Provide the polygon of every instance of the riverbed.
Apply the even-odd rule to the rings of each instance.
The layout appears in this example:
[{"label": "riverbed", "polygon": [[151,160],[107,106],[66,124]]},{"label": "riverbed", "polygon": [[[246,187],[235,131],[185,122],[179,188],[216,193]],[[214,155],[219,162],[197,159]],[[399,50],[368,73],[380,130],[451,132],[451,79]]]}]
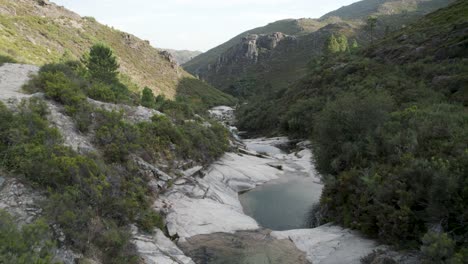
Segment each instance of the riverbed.
[{"label": "riverbed", "polygon": [[[314,206],[319,202],[323,186],[318,175],[308,173],[292,162],[293,169],[287,166],[281,167],[284,171],[283,175],[279,178],[264,184],[250,191],[244,192],[238,196],[243,207],[244,213],[255,219],[262,227],[279,231],[295,229],[308,228],[310,224],[310,212]],[[287,138],[282,138],[266,139],[259,139],[243,140],[248,149],[284,160],[289,157],[287,152],[290,147]]]},{"label": "riverbed", "polygon": [[245,264],[267,263],[271,264],[342,263],[360,263],[360,258],[370,253],[379,246],[376,242],[362,237],[356,232],[329,224],[315,228],[308,228],[307,214],[312,206],[318,202],[321,194],[322,186],[320,179],[312,163],[312,154],[306,142],[292,145],[287,138],[261,138],[257,139],[242,140],[236,143],[236,150],[225,154],[221,159],[205,169],[195,168],[188,170],[185,175],[174,182],[174,186],[158,199],[154,207],[166,215],[167,230],[169,235],[174,238],[179,247],[193,262],[177,257],[177,261],[167,263],[189,263],[212,264],[222,263]]}]

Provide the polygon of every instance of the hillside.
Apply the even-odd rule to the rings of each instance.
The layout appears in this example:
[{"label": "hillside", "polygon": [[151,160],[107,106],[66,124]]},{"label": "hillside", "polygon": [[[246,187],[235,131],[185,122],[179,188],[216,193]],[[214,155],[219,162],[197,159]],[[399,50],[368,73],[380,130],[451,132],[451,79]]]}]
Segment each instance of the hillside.
[{"label": "hillside", "polygon": [[468,1],[459,0],[447,7],[430,14],[400,30],[392,33],[372,46],[366,46],[355,52],[337,54],[311,64],[306,76],[281,93],[262,95],[251,99],[238,113],[240,128],[252,132],[267,134],[283,134],[299,138],[309,138],[312,142],[316,167],[323,176],[325,187],[321,200],[321,206],[316,215],[325,222],[330,221],[359,230],[382,241],[404,248],[420,249],[427,263],[463,263],[467,258],[467,187],[468,91]]},{"label": "hillside", "polygon": [[[194,78],[183,79],[178,86],[177,100],[167,100],[162,96],[156,96],[146,87],[142,93],[132,93],[118,78],[116,58],[108,46],[97,44],[92,46],[87,57],[81,61],[69,61],[41,66],[5,63],[0,68],[0,151],[2,158],[0,162],[0,263],[104,263],[141,263],[147,255],[156,254],[158,258],[147,263],[167,263],[179,258],[188,259],[163,232],[165,228],[163,215],[155,211],[152,205],[158,197],[191,167],[198,170],[220,158],[229,149],[229,133],[224,126],[210,118],[206,107],[220,102],[229,103],[230,96],[220,97],[221,92]],[[158,239],[145,238],[157,235]],[[148,244],[152,250],[146,251]]]},{"label": "hillside", "polygon": [[453,1],[445,0],[363,0],[328,13],[321,17],[322,20],[333,17],[338,17],[345,20],[360,20],[369,16],[375,16],[396,15],[404,13],[418,12],[423,15],[439,8]]},{"label": "hillside", "polygon": [[172,54],[172,55],[177,62],[181,65],[193,59],[202,53],[201,51],[181,50],[167,49],[163,49],[166,51],[167,51]]},{"label": "hillside", "polygon": [[148,41],[142,40],[132,35],[101,24],[91,17],[81,17],[75,13],[46,0],[0,0],[0,56],[6,56],[22,63],[41,65],[62,60],[77,59],[95,43],[104,43],[110,46],[114,51],[119,60],[121,74],[120,79],[134,89],[142,89],[146,86],[152,89],[154,93],[164,95],[169,98],[175,98],[180,80],[194,77],[183,70],[172,57],[169,53],[153,48]]},{"label": "hillside", "polygon": [[271,23],[263,27],[259,27],[242,33],[238,35],[226,42],[200,55],[183,65],[189,72],[195,73],[200,71],[208,65],[215,63],[219,56],[235,45],[246,36],[250,34],[270,34],[276,32],[281,32],[288,35],[299,35],[314,31],[323,25],[312,19],[302,19],[298,20],[294,19],[285,19],[287,20],[282,20]]},{"label": "hillside", "polygon": [[[369,40],[369,34],[365,24],[367,17],[371,15],[380,16],[375,31],[376,36],[380,37],[392,30],[398,29],[406,24],[427,13],[449,4],[451,0],[444,1],[436,0],[367,0],[350,6],[344,7],[319,19],[294,19],[278,21],[265,26],[242,33],[225,43],[203,54],[183,65],[186,70],[196,75],[222,90],[234,95],[244,97],[259,91],[277,90],[287,86],[304,75],[308,64],[311,60],[321,54],[325,43],[331,33],[344,34],[351,40],[356,40],[361,44],[366,44]],[[277,31],[289,37],[275,40],[279,45],[266,47],[261,43],[263,39],[275,38]]]}]

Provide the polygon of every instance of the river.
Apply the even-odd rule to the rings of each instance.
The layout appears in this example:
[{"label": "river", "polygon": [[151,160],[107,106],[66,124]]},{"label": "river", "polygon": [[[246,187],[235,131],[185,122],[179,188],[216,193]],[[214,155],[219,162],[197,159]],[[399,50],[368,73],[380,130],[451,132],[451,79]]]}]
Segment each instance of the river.
[{"label": "river", "polygon": [[[157,201],[156,209],[166,214],[168,234],[175,238],[180,249],[197,264],[303,264],[310,263],[333,264],[346,263],[355,264],[360,263],[360,258],[370,253],[379,246],[376,242],[362,237],[353,231],[329,224],[315,228],[308,228],[308,213],[313,205],[319,201],[322,189],[319,177],[312,163],[312,154],[305,142],[291,145],[286,138],[262,138],[240,140],[236,151],[227,153],[218,161],[201,173],[202,177],[193,177],[194,170],[188,171],[185,176],[174,182],[174,186]],[[220,112],[229,111],[232,117],[232,110],[224,106]],[[192,263],[184,260],[173,263]],[[222,117],[226,114],[216,113]]]}]

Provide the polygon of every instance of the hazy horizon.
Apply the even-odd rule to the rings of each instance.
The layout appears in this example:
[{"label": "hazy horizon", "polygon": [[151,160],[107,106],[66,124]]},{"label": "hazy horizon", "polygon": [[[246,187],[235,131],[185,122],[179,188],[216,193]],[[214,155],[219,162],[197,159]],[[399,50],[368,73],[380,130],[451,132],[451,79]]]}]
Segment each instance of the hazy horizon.
[{"label": "hazy horizon", "polygon": [[259,0],[254,2],[249,0],[226,1],[222,0],[162,0],[157,1],[143,0],[135,0],[131,2],[122,0],[103,0],[99,1],[89,0],[52,0],[57,3],[83,16],[92,16],[102,23],[132,34],[149,41],[154,47],[181,50],[198,50],[204,52],[221,44],[242,32],[279,20],[293,18],[317,18],[329,12],[358,1],[358,0]]}]

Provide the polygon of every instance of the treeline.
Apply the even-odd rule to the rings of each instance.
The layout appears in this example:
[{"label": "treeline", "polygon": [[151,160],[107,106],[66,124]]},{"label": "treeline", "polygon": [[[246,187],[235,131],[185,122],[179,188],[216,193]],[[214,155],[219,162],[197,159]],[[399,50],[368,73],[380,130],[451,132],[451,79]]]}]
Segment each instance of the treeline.
[{"label": "treeline", "polygon": [[[23,101],[15,113],[0,104],[0,167],[1,169],[47,191],[47,198],[43,205],[43,220],[22,229],[13,229],[0,240],[0,260],[9,258],[19,263],[49,263],[53,254],[53,242],[46,224],[57,226],[65,235],[65,245],[86,256],[108,263],[139,263],[139,258],[131,241],[130,224],[136,224],[143,232],[151,232],[157,227],[164,230],[164,219],[151,208],[156,193],[148,184],[151,178],[139,170],[137,158],[152,164],[163,164],[160,169],[173,174],[182,161],[204,164],[212,162],[228,149],[228,132],[223,126],[198,114],[192,105],[180,100],[157,99],[145,89],[142,96],[129,90],[118,78],[118,63],[111,50],[103,45],[95,45],[81,61],[67,61],[42,67],[38,75],[25,86],[25,90],[32,92],[43,92],[47,98],[63,105],[65,113],[71,117],[80,131],[92,138],[92,143],[98,148],[96,152],[81,154],[63,145],[64,141],[59,130],[50,126],[47,118],[49,113],[46,103],[41,99],[35,98]],[[155,115],[149,122],[129,123],[123,116],[123,112],[102,110],[88,101],[88,97],[101,101],[132,105],[146,104],[168,114]],[[0,226],[7,227],[12,225],[9,217],[0,212]],[[37,235],[26,239],[27,230],[37,230]],[[198,103],[198,112],[202,109]]]},{"label": "treeline", "polygon": [[[312,139],[316,168],[322,173],[325,186],[321,201],[321,212],[326,219],[361,231],[388,243],[406,248],[420,248],[428,263],[464,263],[468,257],[468,144],[468,66],[465,39],[460,33],[467,20],[468,2],[459,1],[452,6],[434,13],[413,25],[355,53],[337,52],[311,64],[311,71],[306,78],[286,89],[275,94],[251,99],[238,113],[240,128],[263,133],[285,133],[293,137]],[[417,47],[424,45],[425,50],[417,54],[412,53]]]}]

